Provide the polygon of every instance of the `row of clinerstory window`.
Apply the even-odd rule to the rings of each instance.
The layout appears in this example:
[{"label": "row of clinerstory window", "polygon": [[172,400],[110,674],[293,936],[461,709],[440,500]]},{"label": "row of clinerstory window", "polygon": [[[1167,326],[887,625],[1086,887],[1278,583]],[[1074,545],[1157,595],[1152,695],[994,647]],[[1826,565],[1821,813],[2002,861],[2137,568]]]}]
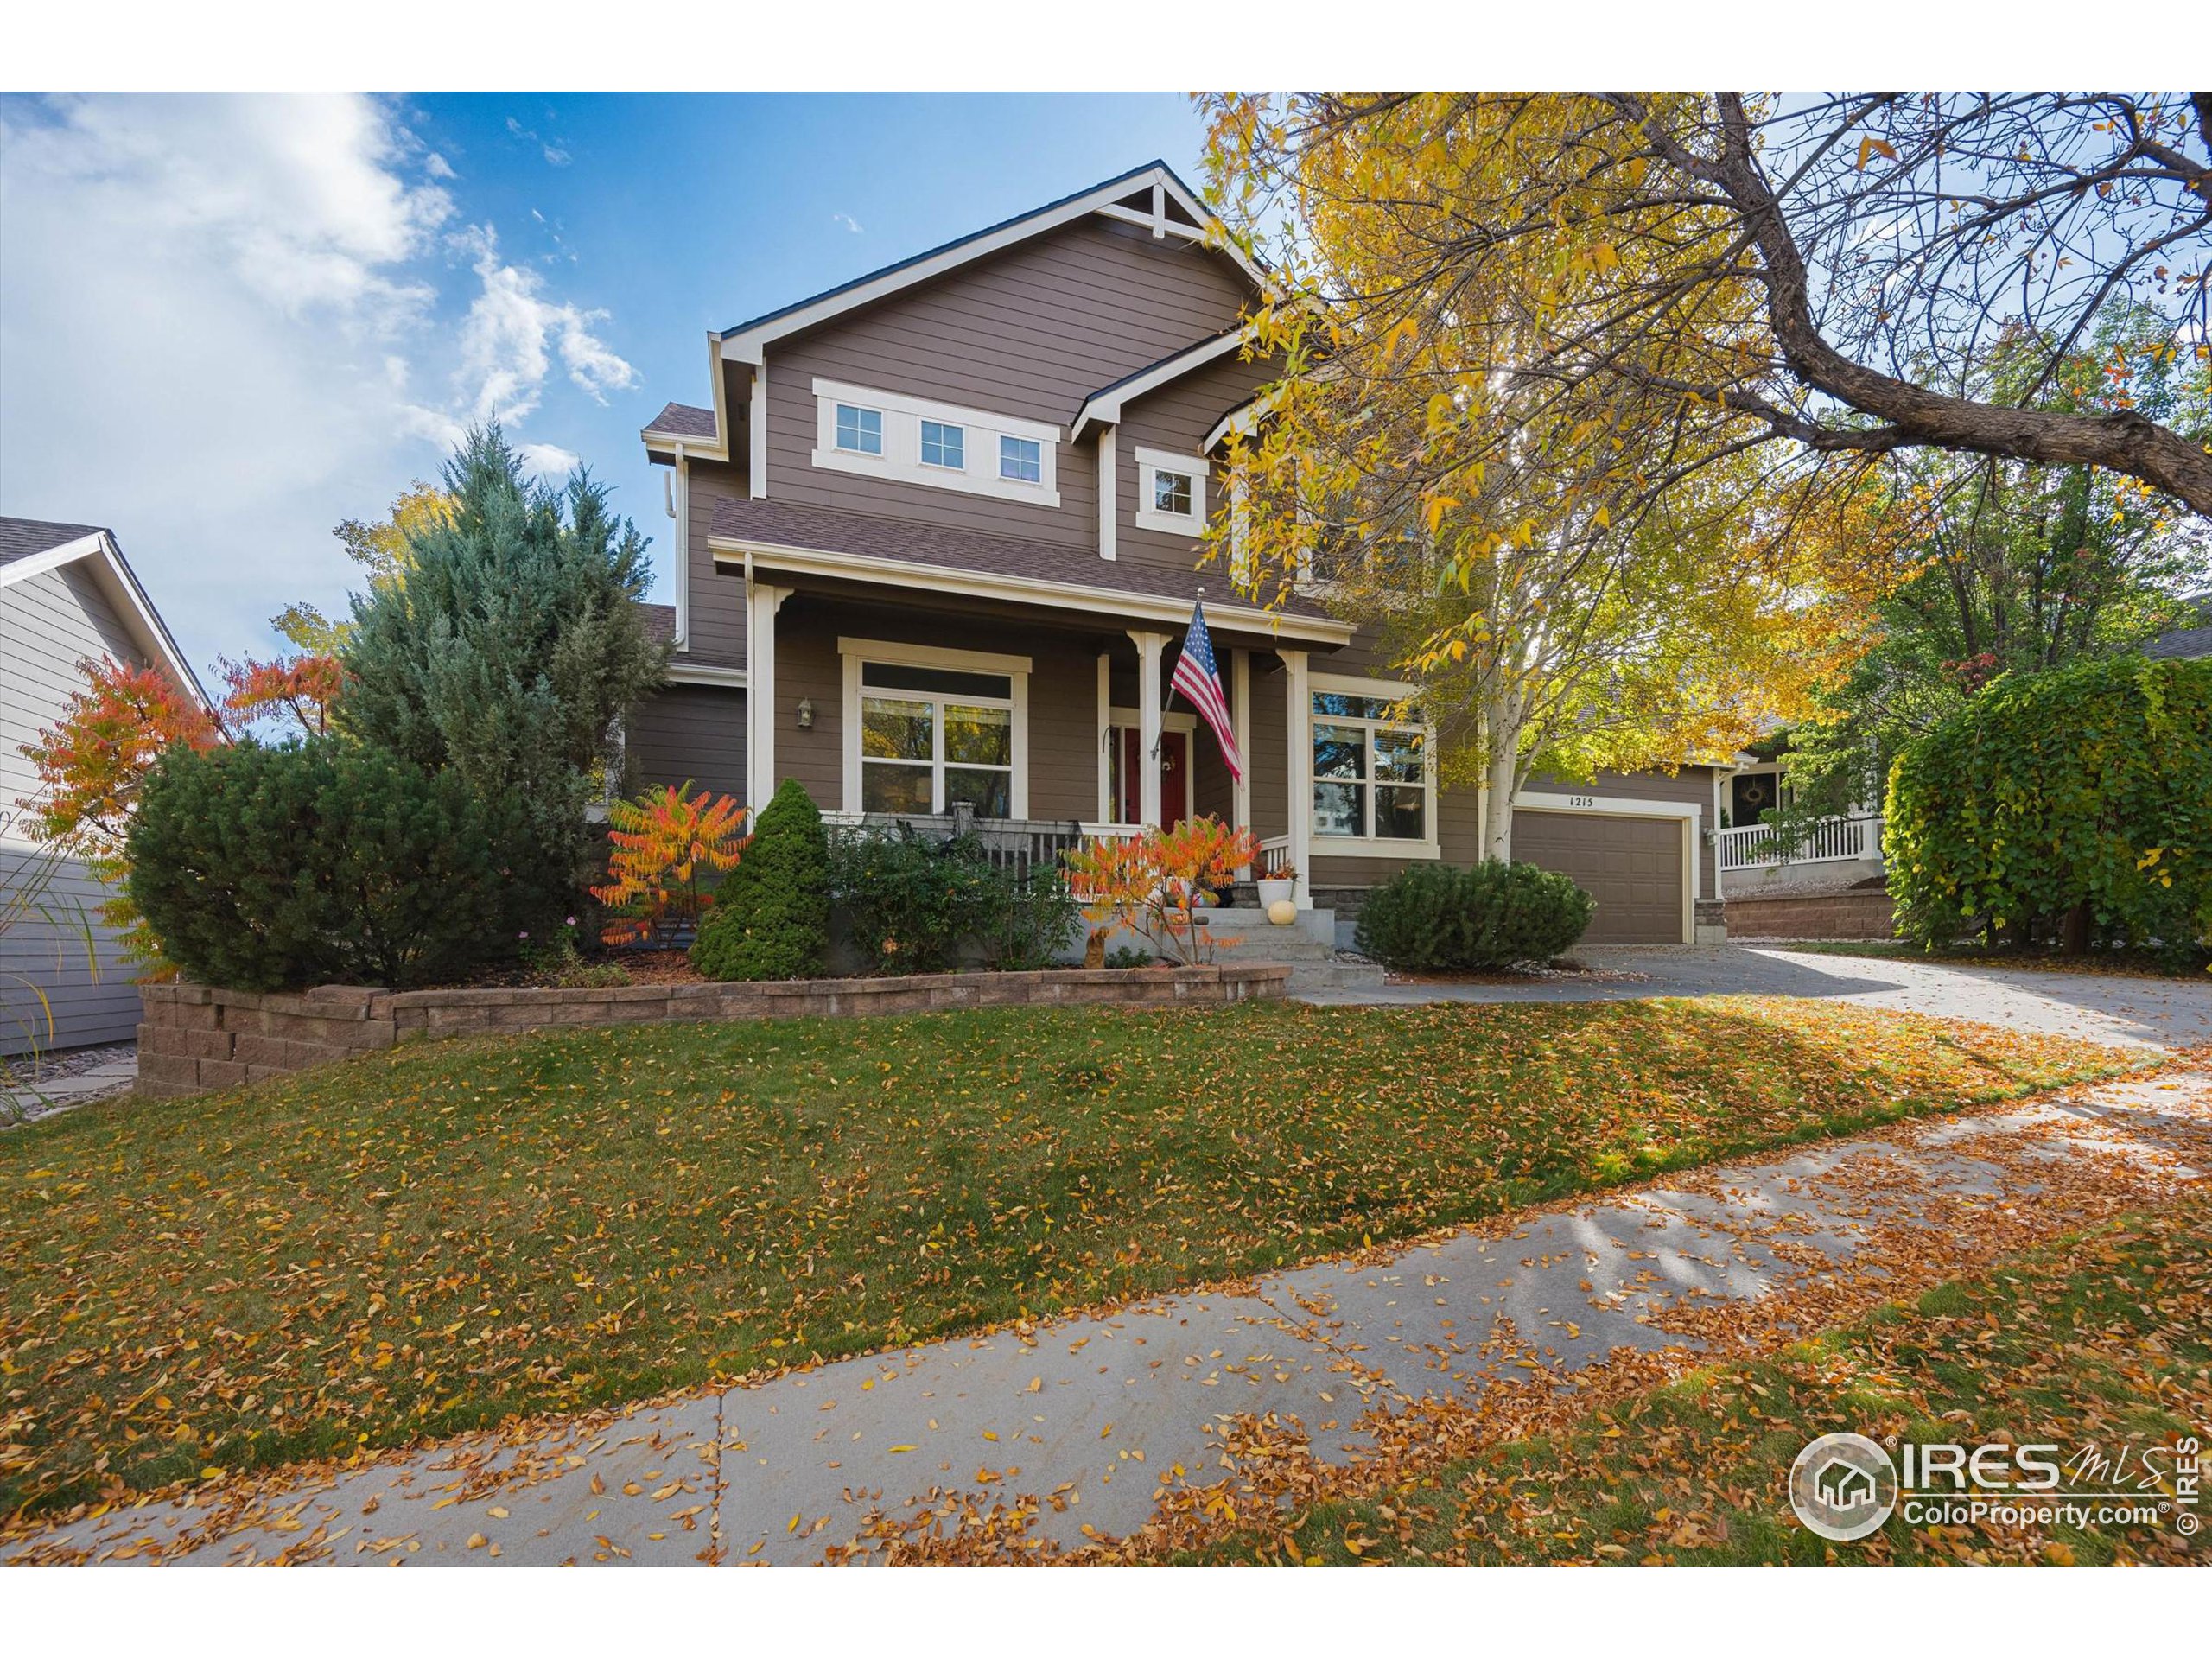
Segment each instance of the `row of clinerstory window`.
[{"label": "row of clinerstory window", "polygon": [[[1051,507],[1058,505],[1056,474],[1059,429],[1020,419],[817,378],[813,385],[818,409],[815,466],[981,493]],[[1205,529],[1208,466],[1203,459],[1138,448],[1135,456],[1138,476],[1135,521],[1141,527],[1196,537]]]}]

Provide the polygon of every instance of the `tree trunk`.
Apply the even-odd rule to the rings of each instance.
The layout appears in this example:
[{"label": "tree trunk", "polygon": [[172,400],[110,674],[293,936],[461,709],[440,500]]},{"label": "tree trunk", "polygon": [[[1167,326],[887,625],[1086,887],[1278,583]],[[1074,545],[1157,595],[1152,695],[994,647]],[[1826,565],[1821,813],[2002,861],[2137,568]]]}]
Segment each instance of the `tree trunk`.
[{"label": "tree trunk", "polygon": [[1509,862],[1511,856],[1512,800],[1518,783],[1518,749],[1522,729],[1517,710],[1509,698],[1499,696],[1491,700],[1484,716],[1486,757],[1483,856]]},{"label": "tree trunk", "polygon": [[2084,901],[2075,905],[2063,914],[2063,950],[2068,956],[2080,956],[2088,953],[2089,943],[2089,912],[2088,904]]}]

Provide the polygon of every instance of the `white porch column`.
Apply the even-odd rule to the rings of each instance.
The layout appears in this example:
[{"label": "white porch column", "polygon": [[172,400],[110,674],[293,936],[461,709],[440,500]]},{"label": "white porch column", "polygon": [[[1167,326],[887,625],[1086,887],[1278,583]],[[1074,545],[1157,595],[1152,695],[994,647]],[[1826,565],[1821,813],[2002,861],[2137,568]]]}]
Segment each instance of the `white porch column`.
[{"label": "white porch column", "polygon": [[1110,653],[1101,651],[1096,659],[1096,708],[1097,822],[1103,823],[1116,823],[1117,804],[1112,800],[1110,744],[1111,732]]},{"label": "white porch column", "polygon": [[1162,823],[1160,786],[1160,744],[1162,728],[1162,701],[1160,680],[1160,658],[1169,636],[1162,632],[1132,630],[1128,634],[1138,648],[1139,660],[1140,757],[1141,820],[1147,827],[1157,827]]},{"label": "white porch column", "polygon": [[[1235,745],[1244,763],[1243,775],[1234,781],[1232,794],[1232,829],[1242,831],[1251,828],[1251,793],[1252,750],[1250,741],[1250,691],[1249,652],[1243,648],[1233,648],[1230,656],[1230,713]],[[1250,879],[1249,865],[1238,868],[1238,880]]]},{"label": "white porch column", "polygon": [[754,816],[772,800],[777,783],[774,750],[776,685],[775,616],[779,607],[791,590],[755,582],[749,588],[747,598],[747,808]]},{"label": "white porch column", "polygon": [[1300,910],[1313,908],[1310,871],[1313,798],[1308,655],[1305,651],[1285,650],[1280,652],[1286,667],[1288,742],[1287,786],[1288,858],[1297,872],[1294,900]]}]

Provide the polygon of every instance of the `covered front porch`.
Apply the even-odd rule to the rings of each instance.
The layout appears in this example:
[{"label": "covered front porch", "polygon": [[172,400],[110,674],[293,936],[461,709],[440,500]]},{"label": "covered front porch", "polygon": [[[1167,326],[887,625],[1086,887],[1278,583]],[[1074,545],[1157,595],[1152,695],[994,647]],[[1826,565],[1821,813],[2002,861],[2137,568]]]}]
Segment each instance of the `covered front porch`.
[{"label": "covered front porch", "polygon": [[1126,836],[1205,815],[1256,833],[1266,851],[1255,877],[1287,865],[1298,872],[1297,904],[1309,910],[1315,796],[1309,722],[1313,660],[1341,645],[1350,631],[1332,619],[1274,617],[1234,601],[1206,606],[1245,775],[1232,777],[1213,734],[1169,688],[1189,606],[1176,597],[1086,594],[1076,604],[871,582],[785,567],[758,553],[746,569],[750,681],[746,702],[746,798],[762,804],[785,779],[798,779],[834,826],[906,821],[925,832],[974,825],[995,859],[1026,864],[1055,858],[1090,838]]}]

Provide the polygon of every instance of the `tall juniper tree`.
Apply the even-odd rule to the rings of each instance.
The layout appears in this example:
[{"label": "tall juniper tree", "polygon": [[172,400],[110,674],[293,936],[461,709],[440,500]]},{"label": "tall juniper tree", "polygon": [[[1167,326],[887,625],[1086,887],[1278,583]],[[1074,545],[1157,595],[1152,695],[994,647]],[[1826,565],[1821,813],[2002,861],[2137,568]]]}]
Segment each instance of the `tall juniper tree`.
[{"label": "tall juniper tree", "polygon": [[630,522],[610,512],[606,489],[581,472],[559,492],[528,480],[497,425],[474,432],[443,472],[451,515],[409,527],[405,577],[357,596],[343,659],[352,680],[337,716],[343,729],[431,770],[451,769],[485,802],[499,830],[500,855],[512,879],[518,917],[528,918],[573,903],[584,867],[586,808],[619,720],[662,676],[666,650],[650,640],[637,607],[650,581],[645,542]]}]

